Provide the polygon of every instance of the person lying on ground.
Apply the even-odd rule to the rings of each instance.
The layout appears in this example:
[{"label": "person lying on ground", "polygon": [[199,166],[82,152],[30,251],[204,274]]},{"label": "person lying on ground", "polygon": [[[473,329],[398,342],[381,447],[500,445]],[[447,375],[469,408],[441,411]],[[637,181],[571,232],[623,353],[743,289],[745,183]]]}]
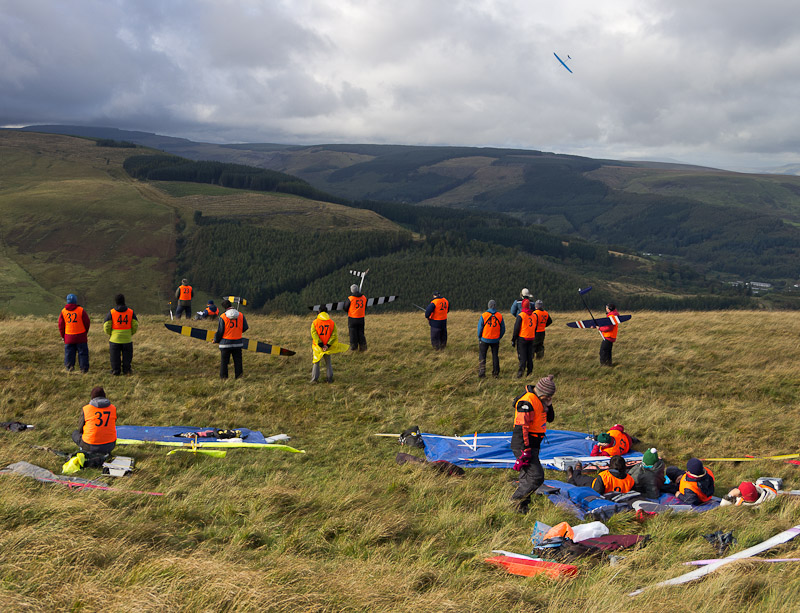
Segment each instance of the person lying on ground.
[{"label": "person lying on ground", "polygon": [[714,494],[715,482],[713,472],[708,468],[704,467],[701,461],[695,457],[687,461],[687,467],[685,471],[672,465],[666,469],[666,475],[676,486],[675,496],[687,504],[695,506],[704,504],[710,500]]},{"label": "person lying on ground", "polygon": [[625,461],[621,456],[615,455],[609,461],[609,468],[600,472],[592,483],[592,488],[599,494],[603,495],[609,493],[626,493],[631,491],[634,487],[634,479],[627,473],[627,469]]},{"label": "person lying on ground", "polygon": [[771,500],[777,497],[777,490],[766,483],[756,483],[744,481],[736,488],[731,489],[721,502],[720,506],[727,506],[731,505],[738,506],[756,506],[766,501]]},{"label": "person lying on ground", "polygon": [[619,424],[615,424],[608,432],[597,435],[597,444],[595,444],[591,452],[590,456],[608,456],[623,455],[629,452],[633,446],[633,442],[630,436],[624,431],[624,427]]}]

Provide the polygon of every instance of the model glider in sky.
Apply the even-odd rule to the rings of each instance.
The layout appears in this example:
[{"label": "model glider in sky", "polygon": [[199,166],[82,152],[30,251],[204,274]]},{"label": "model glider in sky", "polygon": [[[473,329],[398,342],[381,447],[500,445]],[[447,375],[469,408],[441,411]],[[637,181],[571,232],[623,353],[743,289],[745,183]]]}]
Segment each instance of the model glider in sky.
[{"label": "model glider in sky", "polygon": [[[573,72],[561,58],[554,52],[554,55],[556,58],[566,70],[572,74]],[[566,59],[570,60],[571,58],[568,54]]]}]

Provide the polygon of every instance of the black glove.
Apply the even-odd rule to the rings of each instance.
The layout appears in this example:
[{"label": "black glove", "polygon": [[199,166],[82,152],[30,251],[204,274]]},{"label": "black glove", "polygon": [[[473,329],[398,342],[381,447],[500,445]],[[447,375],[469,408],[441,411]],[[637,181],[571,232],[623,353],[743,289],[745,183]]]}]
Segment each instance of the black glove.
[{"label": "black glove", "polygon": [[516,340],[514,340],[512,339],[511,343],[512,347],[515,347],[516,345]]}]

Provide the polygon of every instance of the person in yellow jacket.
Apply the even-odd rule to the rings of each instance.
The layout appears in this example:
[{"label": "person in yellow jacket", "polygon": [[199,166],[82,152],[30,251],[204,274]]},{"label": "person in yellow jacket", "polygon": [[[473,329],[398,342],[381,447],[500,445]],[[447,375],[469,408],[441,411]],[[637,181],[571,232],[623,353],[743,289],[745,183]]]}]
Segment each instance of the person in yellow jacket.
[{"label": "person in yellow jacket", "polygon": [[327,383],[333,383],[333,374],[332,363],[330,355],[336,353],[343,352],[349,350],[349,345],[338,342],[338,333],[335,324],[328,314],[326,306],[321,306],[319,313],[311,325],[312,349],[312,383],[318,383],[320,372],[320,361],[324,360],[326,364]]},{"label": "person in yellow jacket", "polygon": [[127,376],[132,374],[131,368],[133,352],[132,336],[138,331],[138,320],[133,310],[126,306],[124,294],[118,294],[115,298],[116,306],[107,314],[103,325],[104,331],[109,337],[109,346],[111,370],[112,375],[120,375],[120,371]]},{"label": "person in yellow jacket", "polygon": [[111,453],[116,444],[116,420],[117,416],[116,408],[106,397],[103,387],[97,386],[91,390],[89,403],[82,408],[80,420],[80,428],[72,432],[72,439],[80,448],[84,452],[107,455]]}]

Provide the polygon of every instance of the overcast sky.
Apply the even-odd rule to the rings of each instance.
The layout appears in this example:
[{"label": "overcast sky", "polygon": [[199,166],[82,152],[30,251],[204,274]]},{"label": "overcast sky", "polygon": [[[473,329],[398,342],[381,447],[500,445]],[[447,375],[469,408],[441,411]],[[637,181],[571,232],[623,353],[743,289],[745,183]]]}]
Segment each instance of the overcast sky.
[{"label": "overcast sky", "polygon": [[[771,167],[800,162],[800,2],[794,0],[63,0],[0,0],[0,125],[13,126],[48,123],[112,126],[215,142],[342,143],[390,143],[516,147],[620,159],[669,159],[733,169]],[[567,60],[572,75],[558,63],[553,52]]]}]

